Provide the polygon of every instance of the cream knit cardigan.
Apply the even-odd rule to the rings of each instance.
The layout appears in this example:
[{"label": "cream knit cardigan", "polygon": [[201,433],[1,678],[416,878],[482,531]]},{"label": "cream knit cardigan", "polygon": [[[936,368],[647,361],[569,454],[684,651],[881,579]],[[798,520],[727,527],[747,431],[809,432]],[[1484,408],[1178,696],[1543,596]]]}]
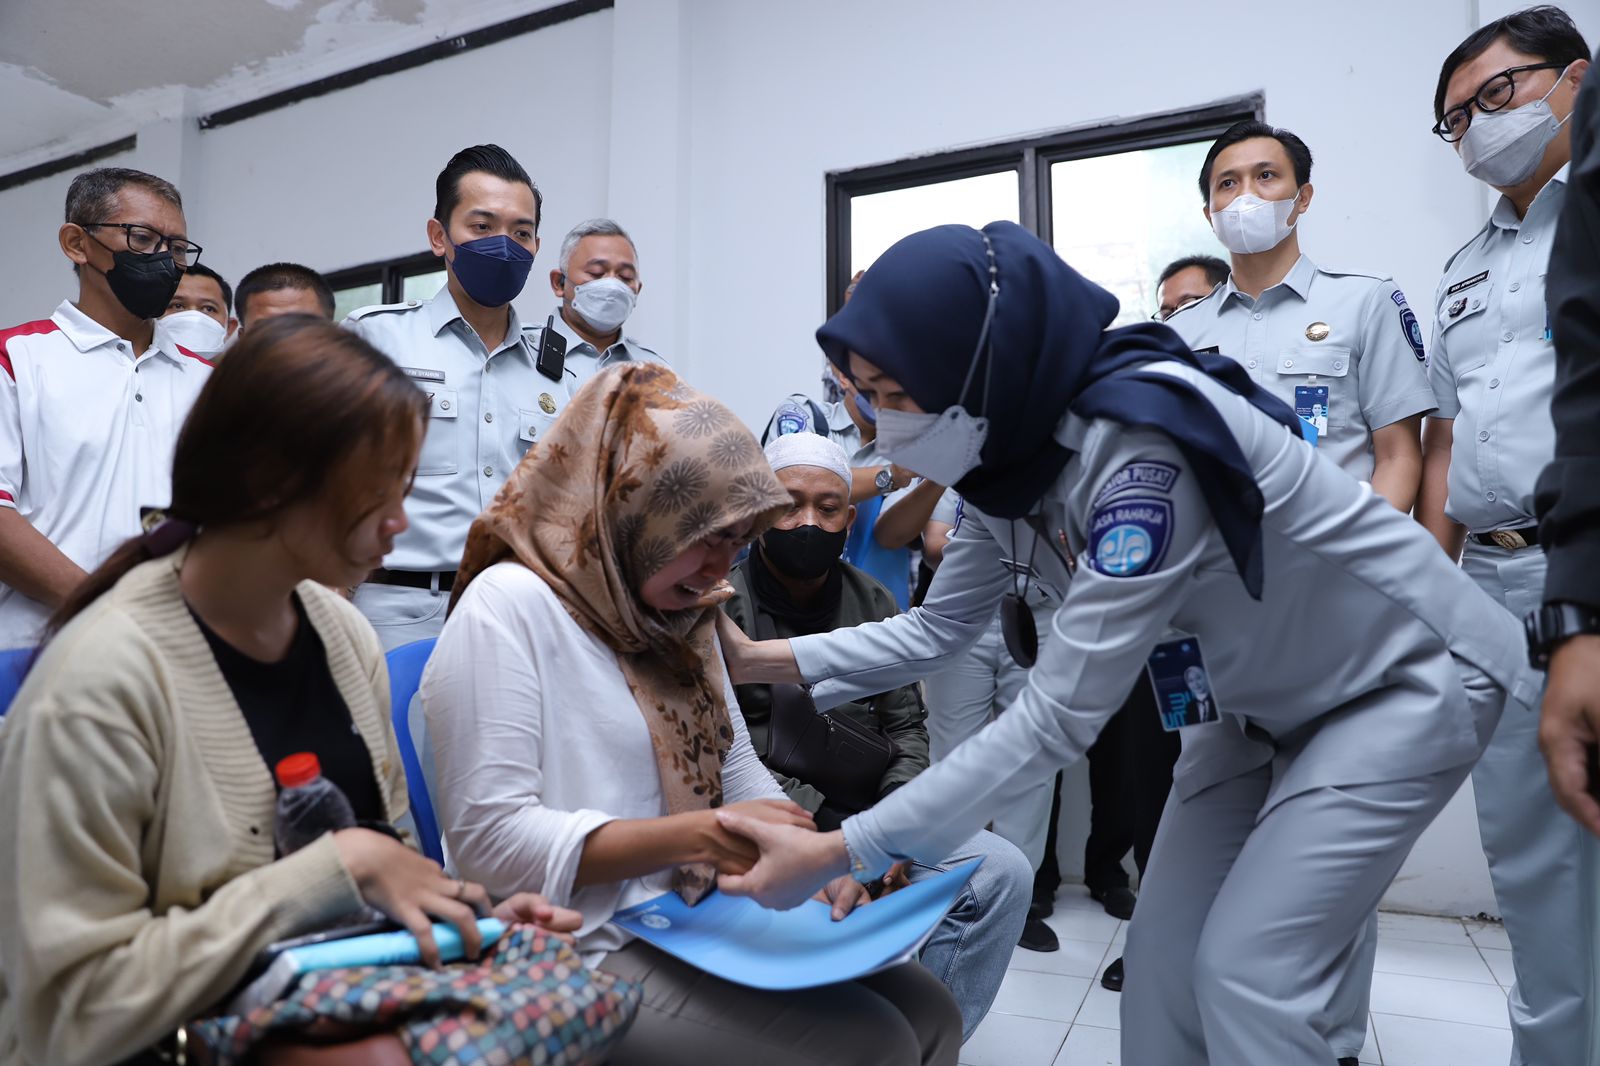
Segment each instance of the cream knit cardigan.
[{"label": "cream knit cardigan", "polygon": [[[184,551],[138,566],[62,631],[39,658],[0,729],[0,1066],[88,1066],[119,1061],[213,1007],[238,982],[258,950],[272,941],[305,932],[359,907],[362,901],[329,836],[274,862],[274,783],[241,712],[181,594],[177,578]],[[297,590],[326,650],[332,675],[369,750],[391,821],[406,815],[406,782],[389,720],[388,680],[383,655],[373,630],[353,607],[322,586],[306,581]]]}]

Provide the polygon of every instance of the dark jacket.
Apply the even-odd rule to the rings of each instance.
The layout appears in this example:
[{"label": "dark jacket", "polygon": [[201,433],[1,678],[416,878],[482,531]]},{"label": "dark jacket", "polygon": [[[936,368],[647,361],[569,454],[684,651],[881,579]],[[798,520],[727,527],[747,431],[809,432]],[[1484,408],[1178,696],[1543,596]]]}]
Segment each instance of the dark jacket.
[{"label": "dark jacket", "polygon": [[1540,541],[1547,551],[1549,563],[1545,601],[1569,601],[1600,609],[1600,71],[1599,52],[1581,89],[1571,123],[1573,152],[1565,201],[1556,233],[1546,283],[1547,308],[1556,352],[1556,378],[1552,406],[1556,435],[1555,457],[1538,479],[1534,503],[1540,519]]},{"label": "dark jacket", "polygon": [[[879,790],[879,798],[910,780],[929,765],[926,710],[915,683],[864,700],[847,702],[832,709],[830,713],[847,715],[870,730],[880,728],[897,744],[898,752],[883,776]],[[842,574],[840,601],[829,629],[847,628],[861,623],[881,620],[898,613],[893,597],[883,585],[863,571],[841,560]],[[737,685],[735,692],[756,752],[765,761],[768,748],[771,694],[767,685]],[[738,594],[723,608],[748,635],[787,638],[800,634],[779,619],[770,617],[774,629],[758,635],[751,613],[749,562],[743,563],[728,575]],[[809,784],[774,773],[777,782],[795,802],[815,813],[827,799]]]}]

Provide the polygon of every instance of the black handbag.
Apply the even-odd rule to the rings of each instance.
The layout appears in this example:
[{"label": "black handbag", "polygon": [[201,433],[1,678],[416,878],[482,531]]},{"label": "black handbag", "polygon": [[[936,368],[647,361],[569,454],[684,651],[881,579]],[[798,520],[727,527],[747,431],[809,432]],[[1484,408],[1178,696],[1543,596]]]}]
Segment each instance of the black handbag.
[{"label": "black handbag", "polygon": [[[818,711],[807,687],[790,683],[770,684],[771,700],[767,753],[764,762],[770,770],[810,785],[822,793],[828,806],[853,813],[869,808],[877,799],[884,774],[898,752],[895,742],[879,729],[872,731],[846,715]],[[750,584],[751,619],[758,639],[775,639],[776,628],[760,607],[752,580]]]}]

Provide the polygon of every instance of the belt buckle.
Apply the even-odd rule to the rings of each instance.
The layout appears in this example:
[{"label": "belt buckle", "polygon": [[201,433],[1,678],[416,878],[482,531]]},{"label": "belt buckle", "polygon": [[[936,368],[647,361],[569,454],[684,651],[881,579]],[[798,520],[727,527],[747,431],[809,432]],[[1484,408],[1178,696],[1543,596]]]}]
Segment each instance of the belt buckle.
[{"label": "belt buckle", "polygon": [[1528,547],[1528,543],[1520,533],[1514,530],[1497,530],[1489,534],[1490,539],[1500,548],[1512,551]]}]

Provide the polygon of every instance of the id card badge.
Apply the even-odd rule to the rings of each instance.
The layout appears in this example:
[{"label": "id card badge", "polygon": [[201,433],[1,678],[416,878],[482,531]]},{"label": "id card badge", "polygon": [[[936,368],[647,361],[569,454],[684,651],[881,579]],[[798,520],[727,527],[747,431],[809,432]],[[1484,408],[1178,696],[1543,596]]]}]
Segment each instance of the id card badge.
[{"label": "id card badge", "polygon": [[1295,413],[1315,428],[1317,435],[1310,440],[1313,445],[1328,431],[1329,386],[1295,386]]},{"label": "id card badge", "polygon": [[1167,731],[1218,721],[1219,713],[1207,670],[1201,653],[1198,637],[1187,636],[1156,645],[1147,662],[1147,669],[1154,689],[1162,728]]}]

